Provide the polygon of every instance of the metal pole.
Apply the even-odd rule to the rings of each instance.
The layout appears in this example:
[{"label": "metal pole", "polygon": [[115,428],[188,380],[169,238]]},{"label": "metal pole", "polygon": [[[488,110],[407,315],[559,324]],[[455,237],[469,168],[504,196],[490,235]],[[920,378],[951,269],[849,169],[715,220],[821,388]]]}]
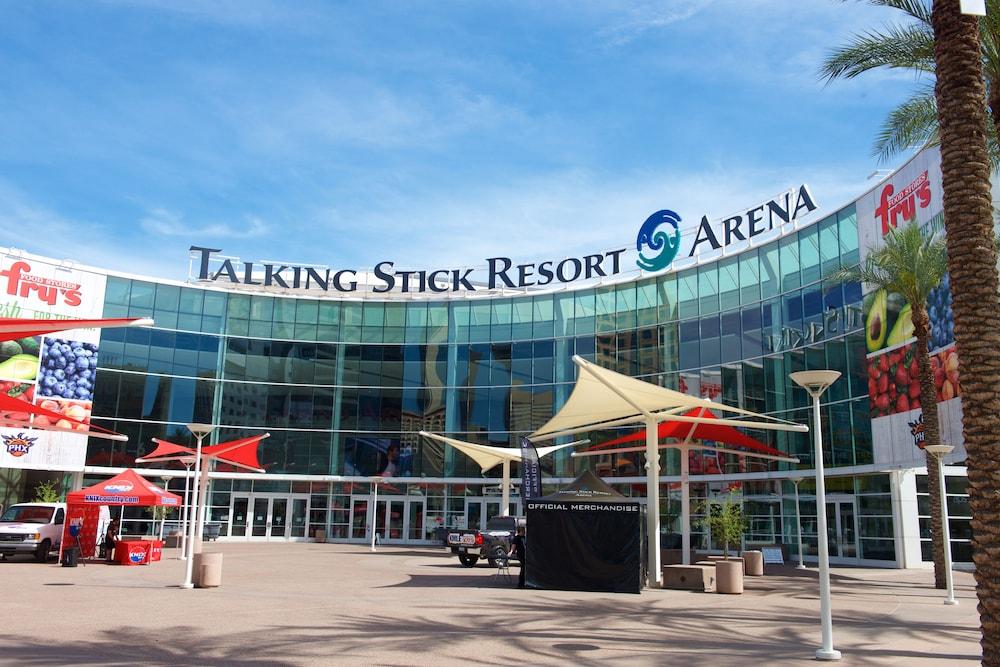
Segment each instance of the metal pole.
[{"label": "metal pole", "polygon": [[690,504],[689,459],[689,447],[683,446],[678,449],[681,458],[680,465],[681,487],[681,513],[682,535],[682,564],[687,565],[691,564],[690,560],[691,547]]},{"label": "metal pole", "polygon": [[648,551],[648,585],[652,588],[658,587],[663,578],[660,565],[660,550],[659,491],[658,487],[659,477],[658,425],[656,419],[646,419],[646,446],[647,486],[647,529]]},{"label": "metal pole", "polygon": [[[189,531],[187,549],[188,551],[187,556],[185,578],[180,587],[186,589],[193,589],[193,552],[194,542],[196,538],[195,529],[197,514],[197,509],[200,505],[200,500],[197,486],[192,484],[192,506],[195,516],[189,517]],[[194,465],[194,474],[195,480],[199,478],[201,473],[202,443],[204,434],[196,433],[196,453]]]},{"label": "metal pole", "polygon": [[806,569],[803,563],[803,547],[800,512],[799,495],[799,485],[802,480],[800,479],[792,480],[795,487],[796,524],[797,525],[798,545],[798,562],[797,569]]},{"label": "metal pole", "polygon": [[810,392],[813,396],[814,417],[817,521],[818,526],[819,571],[822,647],[815,652],[816,658],[822,660],[839,660],[842,654],[833,648],[833,638],[829,562],[824,474],[822,440],[820,401],[822,390],[816,393]]},{"label": "metal pole", "polygon": [[945,482],[943,454],[936,456],[938,464],[938,481],[941,504],[942,535],[944,551],[947,594],[944,604],[949,605],[957,605],[958,601],[955,597],[954,592],[950,538],[950,531]]},{"label": "metal pole", "polygon": [[377,505],[378,481],[373,481],[373,490],[372,513],[372,528],[371,551],[376,551],[375,544],[376,544],[377,528],[376,521],[377,523]]},{"label": "metal pole", "polygon": [[509,516],[510,495],[511,485],[511,463],[510,459],[504,459],[502,463],[502,482],[501,501],[502,505],[501,512],[501,516]]},{"label": "metal pole", "polygon": [[208,460],[202,464],[201,474],[199,482],[198,505],[198,511],[195,520],[196,527],[195,534],[196,543],[198,546],[198,552],[201,553],[201,544],[204,540],[204,527],[207,511],[207,493],[208,471]]},{"label": "metal pole", "polygon": [[185,464],[186,473],[185,478],[184,498],[182,512],[181,552],[180,559],[187,560],[187,538],[188,528],[189,506],[189,498],[190,476],[191,470],[189,465]]}]

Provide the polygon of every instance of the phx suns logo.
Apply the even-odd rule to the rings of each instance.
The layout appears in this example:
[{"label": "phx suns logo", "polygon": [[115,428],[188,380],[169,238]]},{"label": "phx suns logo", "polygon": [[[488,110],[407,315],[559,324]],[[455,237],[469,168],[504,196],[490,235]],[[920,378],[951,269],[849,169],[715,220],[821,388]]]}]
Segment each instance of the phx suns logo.
[{"label": "phx suns logo", "polygon": [[17,458],[21,457],[27,454],[38,439],[37,437],[28,437],[23,432],[16,435],[2,435],[3,444],[9,454]]},{"label": "phx suns logo", "polygon": [[[681,218],[677,213],[665,209],[657,212],[648,217],[639,230],[636,247],[639,254],[637,261],[638,268],[652,272],[659,271],[668,267],[677,255],[680,245],[681,236],[679,225]],[[649,256],[643,253],[645,248],[656,253]]]}]

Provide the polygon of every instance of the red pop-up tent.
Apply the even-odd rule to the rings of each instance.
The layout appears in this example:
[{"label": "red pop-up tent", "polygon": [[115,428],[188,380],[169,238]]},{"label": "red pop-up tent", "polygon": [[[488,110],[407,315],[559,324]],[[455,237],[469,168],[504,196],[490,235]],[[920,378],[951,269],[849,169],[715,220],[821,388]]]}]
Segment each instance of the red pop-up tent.
[{"label": "red pop-up tent", "polygon": [[76,545],[76,539],[70,536],[70,526],[80,525],[79,540],[82,554],[93,554],[97,544],[100,507],[106,505],[133,506],[181,506],[181,498],[177,495],[164,490],[140,476],[135,470],[128,469],[118,475],[87,488],[67,493],[67,515],[63,533],[61,550],[67,545]]}]

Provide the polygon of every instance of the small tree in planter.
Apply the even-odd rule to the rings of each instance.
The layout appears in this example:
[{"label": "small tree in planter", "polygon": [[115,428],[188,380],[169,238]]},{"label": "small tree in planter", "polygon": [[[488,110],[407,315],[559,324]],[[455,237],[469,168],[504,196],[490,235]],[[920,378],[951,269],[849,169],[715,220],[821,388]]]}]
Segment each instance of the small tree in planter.
[{"label": "small tree in planter", "polygon": [[743,510],[742,503],[734,501],[734,493],[730,492],[729,496],[720,503],[703,504],[702,511],[706,515],[697,522],[700,527],[707,527],[715,538],[723,541],[725,559],[729,560],[729,547],[730,543],[740,544],[749,522]]},{"label": "small tree in planter", "polygon": [[61,501],[61,495],[58,482],[54,480],[39,482],[35,487],[35,502],[55,503]]}]

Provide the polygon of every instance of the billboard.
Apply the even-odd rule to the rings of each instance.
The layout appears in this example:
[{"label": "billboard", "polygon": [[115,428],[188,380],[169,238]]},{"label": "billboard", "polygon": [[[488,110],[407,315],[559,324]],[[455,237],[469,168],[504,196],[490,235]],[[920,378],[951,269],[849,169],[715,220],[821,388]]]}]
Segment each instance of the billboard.
[{"label": "billboard", "polygon": [[[864,285],[864,317],[869,404],[875,464],[921,465],[925,461],[923,423],[911,307],[901,295]],[[856,201],[858,232],[862,262],[873,251],[881,247],[889,230],[914,220],[925,230],[943,233],[943,207],[939,149],[935,147],[923,150],[891,176]],[[965,457],[962,435],[961,386],[958,373],[958,354],[955,348],[949,276],[945,275],[926,303],[930,323],[929,352],[933,372],[941,442],[957,447],[947,461],[963,461]]]},{"label": "billboard", "polygon": [[[34,336],[0,343],[0,390],[10,396],[86,423],[90,420],[99,349],[100,332],[96,329],[74,329],[47,336]],[[70,264],[52,262],[10,251],[0,254],[0,317],[39,319],[93,319],[102,317],[106,282],[105,275],[79,269]],[[78,432],[57,432],[18,428],[0,428],[0,467],[49,470],[78,471],[83,469],[87,445],[86,426],[74,426],[70,421],[34,416],[31,423],[73,428]],[[11,412],[0,416],[18,420],[26,418],[26,413]]]}]

